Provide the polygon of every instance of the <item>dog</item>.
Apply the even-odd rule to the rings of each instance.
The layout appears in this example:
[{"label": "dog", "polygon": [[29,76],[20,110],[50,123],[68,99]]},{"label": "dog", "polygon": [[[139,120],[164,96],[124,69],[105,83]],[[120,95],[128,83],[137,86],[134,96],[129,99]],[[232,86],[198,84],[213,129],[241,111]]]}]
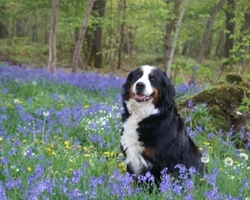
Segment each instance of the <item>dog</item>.
[{"label": "dog", "polygon": [[175,165],[182,164],[187,168],[194,167],[198,173],[202,174],[204,170],[204,165],[201,161],[201,154],[195,144],[186,132],[181,118],[177,111],[174,99],[175,93],[175,89],[165,72],[153,66],[144,65],[130,72],[122,88],[121,93],[124,110],[122,114],[122,128],[120,140],[120,145],[122,153],[123,153],[128,172],[137,176],[142,175],[149,171],[157,180],[160,180],[162,170],[167,168],[167,172],[171,174],[176,174],[179,172]]}]

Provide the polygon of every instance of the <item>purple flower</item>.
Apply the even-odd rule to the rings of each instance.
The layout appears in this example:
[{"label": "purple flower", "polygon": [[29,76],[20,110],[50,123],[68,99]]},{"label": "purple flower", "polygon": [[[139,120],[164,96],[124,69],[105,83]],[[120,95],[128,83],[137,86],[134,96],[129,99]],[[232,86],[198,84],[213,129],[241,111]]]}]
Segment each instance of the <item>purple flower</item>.
[{"label": "purple flower", "polygon": [[219,172],[217,168],[215,168],[214,167],[213,172],[214,173],[205,175],[205,178],[208,184],[212,185],[214,188],[216,185],[216,179],[218,175],[218,171]]},{"label": "purple flower", "polygon": [[73,173],[72,179],[72,183],[78,183],[79,182],[82,175],[82,171],[78,170],[74,170]]},{"label": "purple flower", "polygon": [[191,120],[191,116],[189,116],[185,118],[185,124]]},{"label": "purple flower", "polygon": [[1,160],[0,164],[1,163],[3,165],[7,165],[9,161],[9,159],[4,157],[2,157]]},{"label": "purple flower", "polygon": [[216,200],[220,199],[218,193],[218,188],[214,186],[213,186],[212,190],[208,191],[205,192],[205,197],[206,195],[207,199],[212,200]]},{"label": "purple flower", "polygon": [[211,140],[213,136],[213,133],[209,132],[211,133],[208,133],[207,138],[209,140]]},{"label": "purple flower", "polygon": [[193,105],[192,99],[188,100],[188,108],[191,108]]},{"label": "purple flower", "polygon": [[80,190],[76,188],[72,190],[71,190],[69,195],[70,197],[70,199],[81,199],[78,197],[83,197],[83,195],[81,191],[82,190]]},{"label": "purple flower", "polygon": [[159,188],[162,193],[168,193],[166,192],[172,189],[172,184],[171,177],[168,173],[167,175],[167,168],[163,169],[161,172],[162,176],[162,180],[161,181],[160,186]]},{"label": "purple flower", "polygon": [[177,184],[174,184],[173,189],[173,193],[177,195],[181,195],[182,188],[183,187]]},{"label": "purple flower", "polygon": [[138,177],[139,183],[148,183],[152,186],[154,184],[155,180],[154,181],[154,177],[148,170],[145,175],[141,175]]},{"label": "purple flower", "polygon": [[0,194],[1,200],[8,200],[6,195],[5,190],[1,181],[0,182]]},{"label": "purple flower", "polygon": [[196,126],[196,129],[198,133],[202,133],[203,131],[202,127],[200,126]]},{"label": "purple flower", "polygon": [[193,194],[187,194],[184,196],[184,200],[193,200],[194,199],[192,195]]},{"label": "purple flower", "polygon": [[186,179],[183,183],[183,185],[184,189],[189,191],[195,189],[194,182],[192,179]]},{"label": "purple flower", "polygon": [[20,188],[21,184],[21,179],[20,178],[16,180],[12,179],[10,179],[5,183],[5,187],[9,190],[17,188]]},{"label": "purple flower", "polygon": [[197,71],[198,67],[198,66],[195,65],[193,68],[194,71]]},{"label": "purple flower", "polygon": [[229,138],[232,137],[233,133],[234,135],[234,131],[233,127],[234,129],[233,125],[230,130],[227,134],[227,138],[228,136]]},{"label": "purple flower", "polygon": [[120,174],[118,170],[115,170],[111,176],[110,175],[109,186],[109,192],[112,196],[113,195],[117,196],[118,199],[122,199],[127,196],[131,196],[132,194],[136,194],[138,193],[140,189],[132,187],[132,183],[134,182],[134,178],[128,173],[127,173],[123,176]]},{"label": "purple flower", "polygon": [[190,167],[188,170],[189,174],[192,175],[196,173],[196,171],[195,167]]}]

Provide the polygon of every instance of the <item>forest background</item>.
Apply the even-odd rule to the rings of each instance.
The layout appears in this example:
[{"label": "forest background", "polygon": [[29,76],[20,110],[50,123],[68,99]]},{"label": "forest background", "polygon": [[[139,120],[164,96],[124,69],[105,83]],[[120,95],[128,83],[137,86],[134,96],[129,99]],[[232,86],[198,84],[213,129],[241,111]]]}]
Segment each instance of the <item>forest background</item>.
[{"label": "forest background", "polygon": [[[194,79],[194,66],[198,66],[201,73],[201,78],[212,82],[216,73],[221,74],[225,69],[234,70],[242,74],[249,73],[250,67],[249,63],[250,55],[250,2],[246,0],[161,0],[69,0],[39,0],[35,1],[27,0],[14,1],[10,0],[0,0],[0,60],[9,62],[14,65],[29,66],[50,66],[50,71],[54,71],[56,67],[70,69],[71,71],[82,70],[114,71],[119,70],[127,72],[133,68],[146,64],[154,65],[166,70],[173,77],[176,84]],[[74,57],[78,41],[82,44],[78,47],[79,57]]]}]

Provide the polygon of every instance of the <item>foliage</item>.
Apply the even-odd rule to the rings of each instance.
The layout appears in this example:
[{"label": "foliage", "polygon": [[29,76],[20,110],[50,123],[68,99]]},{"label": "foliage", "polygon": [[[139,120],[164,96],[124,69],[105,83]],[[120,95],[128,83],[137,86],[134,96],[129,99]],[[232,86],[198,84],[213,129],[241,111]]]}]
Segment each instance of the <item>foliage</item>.
[{"label": "foliage", "polygon": [[[62,71],[52,74],[43,69],[28,69],[17,67],[10,67],[6,65],[0,67],[0,91],[1,95],[0,106],[0,188],[1,199],[115,199],[156,199],[160,198],[169,199],[243,199],[248,197],[250,192],[248,183],[249,161],[250,133],[243,128],[238,137],[244,137],[249,141],[245,149],[236,149],[231,141],[232,133],[227,134],[227,140],[223,139],[221,131],[207,130],[207,124],[209,120],[206,108],[202,105],[193,108],[191,112],[185,115],[187,130],[193,130],[189,133],[201,148],[204,161],[209,170],[203,178],[195,177],[194,169],[186,169],[182,166],[177,166],[180,170],[181,174],[180,178],[174,179],[163,171],[163,177],[158,189],[153,186],[153,192],[149,193],[147,182],[154,182],[153,177],[148,173],[139,179],[141,184],[137,186],[132,176],[124,172],[126,168],[122,162],[123,158],[119,149],[119,139],[121,126],[120,117],[122,110],[120,98],[120,88],[125,80],[117,76],[90,73],[74,74],[68,74]],[[190,118],[198,115],[197,121],[191,123]]]},{"label": "foliage", "polygon": [[[84,41],[83,48],[83,64],[86,64],[89,55],[88,42],[97,26],[101,26],[103,31],[103,54],[105,58],[105,64],[110,67],[116,66],[117,58],[117,52],[121,35],[120,30],[121,26],[125,21],[124,36],[124,43],[122,60],[123,68],[127,68],[149,63],[153,65],[157,65],[161,67],[163,64],[163,56],[165,27],[169,20],[175,17],[172,12],[173,6],[173,1],[156,0],[126,0],[126,11],[121,8],[120,1],[116,0],[106,1],[105,17],[101,18],[92,15],[89,22],[88,29],[88,38]],[[0,2],[1,23],[8,33],[6,37],[0,38],[0,54],[7,60],[29,65],[46,65],[48,62],[48,38],[50,25],[51,7],[51,2],[42,0],[35,1],[25,0],[18,1],[8,0]],[[82,21],[87,7],[88,1],[77,1],[61,0],[59,6],[57,30],[57,44],[58,66],[68,67],[72,59],[72,54]],[[206,1],[193,0],[189,2],[183,21],[177,45],[175,58],[181,58],[183,56],[194,59],[199,48],[204,29],[204,25],[210,14],[212,8],[217,2],[216,0]],[[244,17],[248,12],[249,6],[249,2],[242,0],[238,0],[235,6],[235,22],[236,26],[234,35],[230,35],[234,40],[234,47],[231,52],[231,56],[232,64],[240,64],[243,68],[242,72],[248,68],[249,56],[249,33],[248,29],[242,31],[244,23],[247,23]],[[209,49],[206,55],[207,59],[216,61],[219,67],[224,48],[225,22],[225,13],[222,9],[216,17],[213,27]],[[199,69],[204,71],[204,76],[212,77],[213,66],[201,67],[205,64],[203,62]],[[193,67],[194,63],[191,59],[187,59],[187,64]],[[178,59],[174,60],[174,67],[178,65]],[[152,59],[149,59],[153,53]],[[25,39],[26,43],[22,43]]]}]

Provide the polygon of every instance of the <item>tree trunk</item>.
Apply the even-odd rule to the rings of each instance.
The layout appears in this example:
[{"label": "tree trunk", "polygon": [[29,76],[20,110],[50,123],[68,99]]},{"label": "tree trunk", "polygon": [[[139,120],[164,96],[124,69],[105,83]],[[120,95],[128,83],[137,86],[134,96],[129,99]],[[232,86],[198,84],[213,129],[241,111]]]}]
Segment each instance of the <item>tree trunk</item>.
[{"label": "tree trunk", "polygon": [[200,63],[201,63],[208,46],[208,43],[211,32],[212,26],[216,15],[226,2],[228,0],[220,0],[220,1],[216,6],[215,4],[214,8],[213,8],[209,18],[208,19],[204,32],[202,41],[200,47],[197,57],[197,62]]},{"label": "tree trunk", "polygon": [[54,72],[56,69],[56,29],[57,15],[59,3],[59,0],[52,0],[53,7],[52,10],[51,23],[50,38],[50,42],[49,59],[49,65],[48,63],[49,70],[50,72]]},{"label": "tree trunk", "polygon": [[175,24],[176,18],[178,16],[178,12],[180,5],[181,0],[175,0],[174,3],[174,11],[173,9],[174,18],[173,18],[167,23],[165,31],[165,35],[164,52],[164,67],[167,74],[167,72],[169,67],[168,64],[170,59],[171,45],[171,33],[173,32]]},{"label": "tree trunk", "polygon": [[[103,67],[103,63],[102,46],[102,27],[100,23],[96,24],[96,28],[93,32],[94,37],[93,38],[91,46],[89,49],[91,50],[90,55],[89,62],[88,60],[89,65],[99,68],[101,68]],[[95,12],[95,16],[98,18],[100,18],[104,17],[106,4],[106,0],[96,0],[93,6],[93,11],[97,11]]]},{"label": "tree trunk", "polygon": [[182,21],[185,11],[186,8],[188,3],[188,0],[185,0],[179,17],[175,31],[174,36],[173,44],[171,48],[169,59],[167,63],[166,69],[167,73],[167,76],[170,77],[171,77],[171,65],[173,61],[175,51],[177,43],[179,33]]},{"label": "tree trunk", "polygon": [[122,21],[120,31],[120,39],[118,51],[118,62],[117,69],[120,69],[121,67],[121,60],[122,52],[124,41],[124,30],[126,22],[126,0],[121,0],[121,6],[120,4],[122,15]]},{"label": "tree trunk", "polygon": [[0,39],[5,38],[9,37],[8,36],[8,31],[7,26],[4,25],[0,19]]},{"label": "tree trunk", "polygon": [[222,58],[223,56],[223,45],[224,45],[223,43],[224,39],[224,35],[225,35],[223,30],[221,30],[219,34],[219,37],[217,41],[215,52],[215,56],[219,58]]},{"label": "tree trunk", "polygon": [[91,12],[93,7],[94,1],[95,0],[89,0],[89,3],[86,13],[83,23],[82,29],[77,42],[75,48],[72,61],[72,64],[71,68],[72,72],[76,72],[77,70],[77,66],[81,50],[82,46],[83,39],[84,39],[88,23]]},{"label": "tree trunk", "polygon": [[226,14],[226,30],[225,39],[224,52],[224,56],[225,58],[229,58],[230,56],[230,50],[234,49],[233,48],[234,42],[232,35],[234,35],[235,24],[234,20],[235,16],[234,11],[235,13],[235,1],[233,0],[227,0],[228,4],[228,8],[225,12]]}]

